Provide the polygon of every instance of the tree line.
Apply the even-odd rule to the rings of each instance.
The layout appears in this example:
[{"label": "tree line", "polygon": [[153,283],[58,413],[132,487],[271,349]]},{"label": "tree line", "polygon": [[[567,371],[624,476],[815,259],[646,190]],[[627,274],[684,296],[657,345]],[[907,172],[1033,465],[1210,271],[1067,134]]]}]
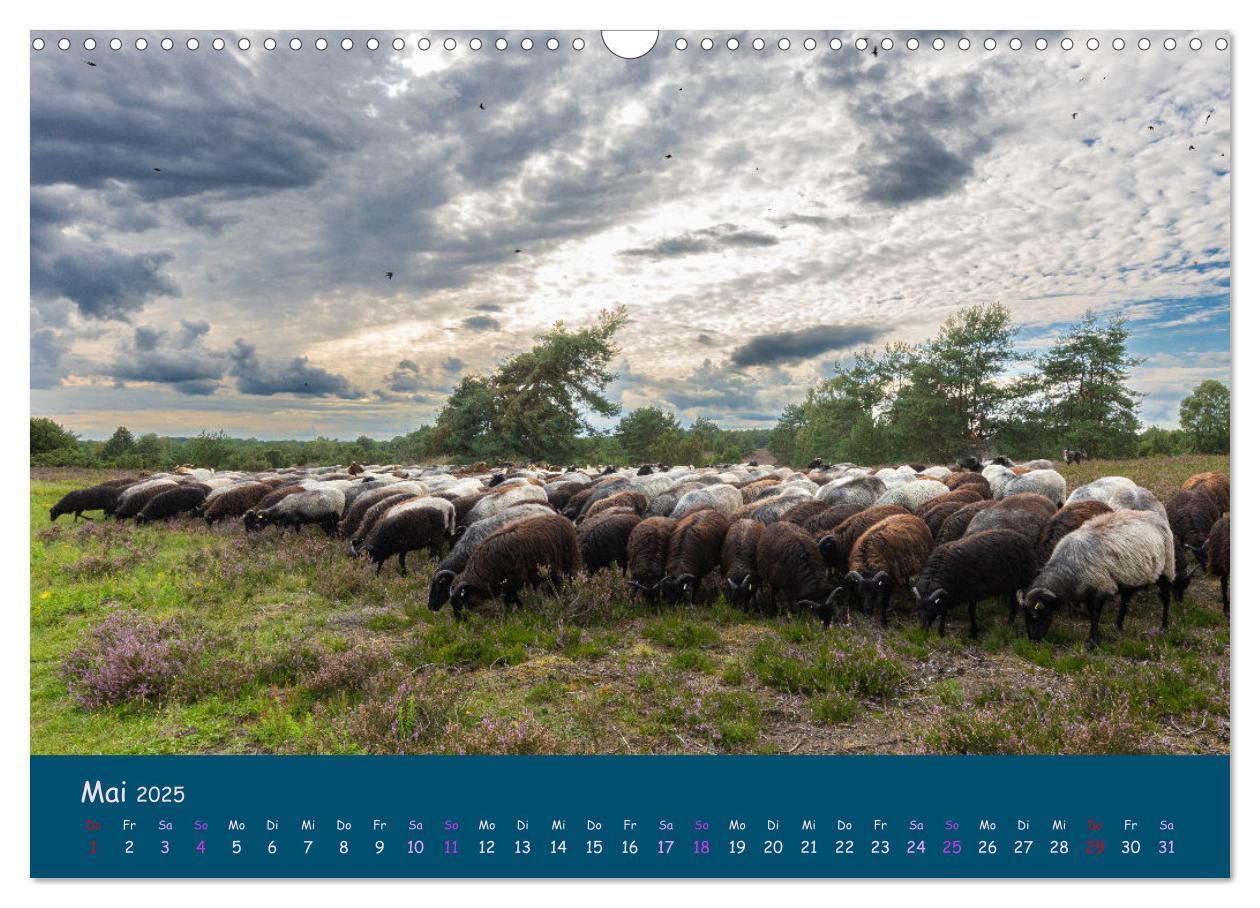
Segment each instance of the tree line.
[{"label": "tree line", "polygon": [[[1180,429],[1142,428],[1136,412],[1141,395],[1128,386],[1131,370],[1142,361],[1128,352],[1129,331],[1123,319],[1100,320],[1091,313],[1064,331],[1047,351],[1036,355],[1019,351],[1009,311],[1001,305],[978,305],[949,317],[936,336],[920,344],[894,343],[861,351],[784,412],[773,429],[724,429],[704,415],[684,426],[675,413],[651,405],[625,413],[606,393],[616,376],[611,367],[620,351],[614,339],[628,318],[623,307],[601,312],[591,325],[574,329],[559,321],[529,349],[504,360],[491,372],[463,377],[431,424],[390,440],[318,438],[310,441],[242,439],[207,430],[192,438],[133,433],[122,426],[106,441],[87,441],[48,418],[31,418],[32,465],[167,469],[183,462],[221,469],[259,470],[303,464],[453,462],[581,464],[700,463],[737,462],[766,447],[778,463],[802,466],[815,458],[870,464],[919,461],[946,462],[966,454],[1008,453],[1019,458],[1055,457],[1065,448],[1087,451],[1092,458],[1228,452],[1229,446],[1229,389],[1217,381],[1204,381],[1182,401]],[[619,417],[614,429],[601,430],[592,421]]]}]

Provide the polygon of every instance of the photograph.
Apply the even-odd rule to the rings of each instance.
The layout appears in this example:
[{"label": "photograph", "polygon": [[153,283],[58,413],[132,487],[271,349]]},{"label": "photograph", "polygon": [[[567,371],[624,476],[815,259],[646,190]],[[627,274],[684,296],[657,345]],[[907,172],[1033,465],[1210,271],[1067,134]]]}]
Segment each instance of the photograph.
[{"label": "photograph", "polygon": [[1231,266],[1232,48],[1214,33],[1023,31],[659,31],[649,49],[630,56],[597,31],[111,31],[30,33],[29,740],[31,755],[799,755],[1230,755]]}]

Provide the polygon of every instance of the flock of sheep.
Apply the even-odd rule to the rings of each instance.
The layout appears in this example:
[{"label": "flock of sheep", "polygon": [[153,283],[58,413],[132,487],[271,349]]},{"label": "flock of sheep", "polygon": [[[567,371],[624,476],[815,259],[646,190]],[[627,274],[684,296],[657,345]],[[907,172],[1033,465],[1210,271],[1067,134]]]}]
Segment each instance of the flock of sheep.
[{"label": "flock of sheep", "polygon": [[449,600],[458,619],[463,609],[496,597],[519,606],[521,589],[547,584],[558,590],[577,570],[620,569],[634,590],[648,600],[691,603],[714,592],[704,581],[716,571],[725,598],[741,607],[810,611],[828,627],[840,609],[878,613],[883,624],[899,590],[914,606],[924,630],[936,624],[942,636],[950,609],[966,604],[971,634],[977,636],[976,603],[995,596],[1008,600],[1010,622],[1022,611],[1028,637],[1041,641],[1059,609],[1082,605],[1091,620],[1090,646],[1097,645],[1103,606],[1118,594],[1117,630],[1136,591],[1156,587],[1166,630],[1171,596],[1180,600],[1196,566],[1219,578],[1224,610],[1229,611],[1229,477],[1218,472],[1192,475],[1167,503],[1122,475],[1100,478],[1072,491],[1050,461],[964,460],[954,467],[912,465],[876,470],[845,464],[812,463],[807,473],[756,465],[579,469],[368,466],[287,469],[253,474],[188,468],[102,484],[68,493],[51,510],[50,517],[94,511],[143,523],[194,514],[210,524],[233,518],[251,532],[316,525],[347,540],[351,554],[381,565],[395,555],[405,576],[407,554],[423,549],[440,559],[429,590],[429,606],[437,611]]}]

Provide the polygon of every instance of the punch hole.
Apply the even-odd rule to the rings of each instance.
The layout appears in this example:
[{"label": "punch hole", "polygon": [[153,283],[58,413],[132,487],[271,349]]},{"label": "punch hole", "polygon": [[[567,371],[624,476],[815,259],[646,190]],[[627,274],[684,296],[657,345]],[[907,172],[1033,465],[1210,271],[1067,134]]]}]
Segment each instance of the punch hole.
[{"label": "punch hole", "polygon": [[1138,40],[1137,45],[1138,49],[1144,51],[1149,50],[1151,46],[1151,41],[1147,38],[1143,37]]},{"label": "punch hole", "polygon": [[840,38],[832,38],[829,42],[829,46],[832,51],[839,51],[842,47],[842,42]]},{"label": "punch hole", "polygon": [[[112,50],[117,51],[121,49],[124,43],[118,38],[116,37],[110,40],[109,45]],[[222,39],[217,39],[221,42]]]},{"label": "punch hole", "polygon": [[913,51],[918,49],[920,45],[920,41],[916,38],[912,37],[906,40],[906,45],[907,49]]},{"label": "punch hole", "polygon": [[452,51],[456,49],[457,43],[454,38],[448,38],[443,41],[443,48],[447,51]]},{"label": "punch hole", "polygon": [[810,37],[803,42],[803,46],[806,51],[813,51],[817,47],[817,43],[815,39]]},{"label": "punch hole", "polygon": [[1065,51],[1069,51],[1073,49],[1074,45],[1074,41],[1069,37],[1064,37],[1060,42],[1060,47]]},{"label": "punch hole", "polygon": [[1100,43],[1096,37],[1091,37],[1086,42],[1087,50],[1094,51],[1098,50]]},{"label": "punch hole", "polygon": [[1035,40],[1034,44],[1035,48],[1039,51],[1045,51],[1048,46],[1048,41],[1044,37],[1040,37]]},{"label": "punch hole", "polygon": [[559,42],[556,38],[552,37],[547,40],[546,46],[549,51],[553,51],[557,50],[559,46]]},{"label": "punch hole", "polygon": [[238,39],[237,46],[242,51],[247,51],[251,48],[251,44],[248,38],[243,37]]},{"label": "punch hole", "polygon": [[63,51],[67,51],[71,47],[71,42],[66,38],[60,38],[57,45],[59,49]]},{"label": "punch hole", "polygon": [[147,49],[148,45],[147,39],[141,37],[136,39],[135,44],[136,49],[142,51]]},{"label": "punch hole", "polygon": [[759,51],[763,50],[765,47],[765,40],[759,37],[752,40],[752,46],[754,50]]},{"label": "punch hole", "polygon": [[1021,39],[1017,37],[1012,37],[1009,42],[1009,46],[1011,50],[1016,51],[1021,50],[1023,45]]},{"label": "punch hole", "polygon": [[997,45],[997,41],[993,37],[989,37],[984,40],[983,45],[984,49],[988,51],[992,51],[996,49]]},{"label": "punch hole", "polygon": [[572,44],[572,48],[576,51],[582,51],[585,47],[585,39],[578,37],[573,40]]},{"label": "punch hole", "polygon": [[378,39],[374,37],[370,37],[366,42],[366,46],[369,51],[374,51],[378,49],[380,43]]},{"label": "punch hole", "polygon": [[1176,40],[1171,37],[1164,39],[1163,46],[1166,51],[1171,51],[1175,49],[1177,45]]},{"label": "punch hole", "polygon": [[939,37],[935,37],[932,41],[931,45],[934,50],[939,51],[944,50],[945,43],[943,39]]},{"label": "punch hole", "polygon": [[523,50],[528,51],[532,50],[534,45],[531,38],[527,37],[521,40],[520,45]]},{"label": "punch hole", "polygon": [[[96,39],[89,37],[84,40],[83,45],[84,49],[90,51],[95,50],[96,46]],[[194,38],[189,40],[195,40]]]},{"label": "punch hole", "polygon": [[263,45],[264,49],[268,51],[272,51],[276,48],[277,44],[276,40],[272,37],[269,37],[264,40]]},{"label": "punch hole", "polygon": [[317,50],[322,51],[326,50],[328,46],[328,43],[326,39],[322,37],[315,40],[315,46]]},{"label": "punch hole", "polygon": [[476,51],[480,50],[484,44],[480,38],[474,37],[469,42],[469,46],[471,50]]},{"label": "punch hole", "polygon": [[961,37],[958,42],[958,48],[962,51],[967,51],[971,48],[971,43],[969,39],[965,37]]},{"label": "punch hole", "polygon": [[34,50],[38,51],[42,51],[45,47],[45,43],[42,38],[36,37],[32,42],[32,46]]},{"label": "punch hole", "polygon": [[402,51],[405,47],[405,40],[399,37],[395,37],[391,43],[392,48],[396,51]]},{"label": "punch hole", "polygon": [[190,51],[195,51],[199,49],[199,40],[193,37],[189,37],[186,42],[186,48]]},{"label": "punch hole", "polygon": [[422,37],[417,43],[418,48],[422,51],[426,51],[430,49],[432,45],[432,43],[428,37]]},{"label": "punch hole", "polygon": [[701,40],[701,48],[706,51],[711,50],[714,46],[714,42],[711,38],[707,37]]},{"label": "punch hole", "polygon": [[1123,38],[1118,37],[1112,40],[1112,46],[1114,50],[1119,51],[1124,50],[1126,45]]},{"label": "punch hole", "polygon": [[302,47],[302,43],[300,39],[296,37],[290,39],[289,44],[290,50],[295,51],[299,51]]},{"label": "punch hole", "polygon": [[1189,46],[1191,50],[1197,51],[1201,49],[1203,43],[1201,39],[1196,37],[1189,40]]},{"label": "punch hole", "polygon": [[888,51],[892,50],[894,46],[894,42],[889,38],[885,38],[881,41],[880,45],[883,50]]},{"label": "punch hole", "polygon": [[1229,45],[1228,40],[1222,37],[1215,40],[1215,46],[1218,51],[1223,51],[1227,49]]},{"label": "punch hole", "polygon": [[501,37],[495,40],[494,45],[496,49],[501,52],[507,49],[508,44],[505,38]]}]

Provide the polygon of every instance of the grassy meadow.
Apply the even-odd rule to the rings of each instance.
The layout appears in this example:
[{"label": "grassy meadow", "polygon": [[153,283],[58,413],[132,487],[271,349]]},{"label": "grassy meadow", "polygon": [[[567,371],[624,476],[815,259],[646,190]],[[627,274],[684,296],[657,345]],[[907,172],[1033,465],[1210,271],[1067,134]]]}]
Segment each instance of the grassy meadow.
[{"label": "grassy meadow", "polygon": [[[967,637],[965,608],[951,614],[944,639],[920,630],[908,597],[895,598],[891,629],[860,613],[825,633],[813,619],[752,616],[717,600],[693,607],[646,606],[629,598],[624,580],[612,572],[581,578],[557,598],[531,593],[513,613],[492,604],[458,625],[448,608],[434,614],[425,603],[433,563],[414,556],[405,579],[392,561],[379,576],[348,556],[346,544],[309,527],[297,536],[187,520],[165,526],[48,520],[48,509],[63,493],[121,473],[35,469],[31,476],[31,753],[1227,753],[1230,746],[1230,634],[1215,579],[1196,577],[1165,634],[1159,631],[1159,602],[1153,590],[1136,596],[1123,634],[1114,631],[1115,599],[1104,614],[1104,641],[1089,653],[1084,615],[1059,615],[1045,643],[1033,644],[1007,622],[1003,602],[981,606],[979,640]],[[1090,462],[1061,469],[1072,487],[1102,475],[1126,474],[1164,499],[1194,472],[1229,469],[1224,456]]]}]

